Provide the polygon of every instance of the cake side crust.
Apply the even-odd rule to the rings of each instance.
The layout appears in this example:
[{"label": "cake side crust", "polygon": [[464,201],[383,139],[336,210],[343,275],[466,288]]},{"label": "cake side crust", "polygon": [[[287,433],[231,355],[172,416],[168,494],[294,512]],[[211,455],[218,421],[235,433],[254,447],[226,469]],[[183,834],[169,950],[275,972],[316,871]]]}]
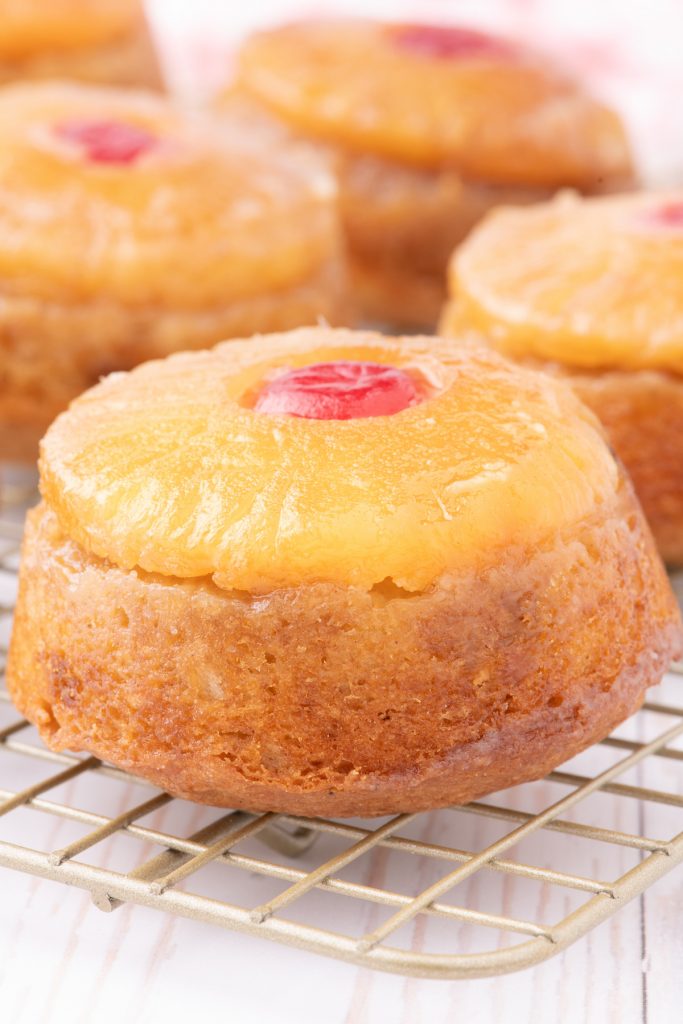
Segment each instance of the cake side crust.
[{"label": "cake side crust", "polygon": [[674,598],[629,485],[624,482],[613,504],[535,550],[513,549],[496,565],[446,581],[420,596],[404,597],[387,583],[367,591],[322,583],[257,597],[222,591],[206,580],[176,580],[123,570],[87,555],[61,533],[54,516],[43,504],[30,515],[24,547],[18,604],[7,677],[13,698],[52,748],[87,750],[180,796],[206,803],[309,815],[373,815],[463,803],[492,791],[538,777],[603,736],[635,710],[681,649],[681,624]]}]

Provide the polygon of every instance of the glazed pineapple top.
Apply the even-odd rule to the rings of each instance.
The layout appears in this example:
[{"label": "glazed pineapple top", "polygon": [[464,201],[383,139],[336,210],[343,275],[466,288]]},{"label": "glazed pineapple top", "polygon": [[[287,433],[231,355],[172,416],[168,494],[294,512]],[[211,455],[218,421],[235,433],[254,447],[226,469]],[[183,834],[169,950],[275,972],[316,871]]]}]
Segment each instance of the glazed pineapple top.
[{"label": "glazed pineapple top", "polygon": [[553,63],[514,43],[467,28],[388,24],[365,21],[301,22],[255,34],[244,45],[238,61],[237,86],[254,97],[302,133],[388,158],[429,167],[451,165],[470,177],[508,184],[599,186],[603,180],[629,176],[630,158],[622,126],[616,115],[585,94],[575,83],[557,71]]},{"label": "glazed pineapple top", "polygon": [[312,156],[280,144],[277,150],[225,119],[220,128],[208,120],[183,114],[161,98],[141,92],[63,84],[10,85],[0,91],[0,292],[60,302],[114,301],[135,306],[162,304],[181,309],[221,307],[232,300],[299,283],[326,260],[338,242],[333,180]]},{"label": "glazed pineapple top", "polygon": [[563,194],[552,202],[525,209],[502,209],[491,214],[453,257],[450,270],[450,290],[455,299],[445,318],[444,326],[457,332],[466,327],[481,331],[502,351],[518,358],[528,356],[585,368],[663,369],[683,373],[683,192],[673,194],[643,193],[616,198],[585,200]]},{"label": "glazed pineapple top", "polygon": [[177,577],[211,577],[219,587],[256,593],[323,580],[369,588],[388,579],[409,591],[419,591],[452,570],[489,564],[497,546],[540,541],[584,516],[613,495],[618,472],[594,418],[560,382],[513,366],[483,346],[430,338],[389,338],[372,333],[313,328],[219,345],[211,351],[180,354],[107,379],[80,398],[54,422],[42,444],[41,491],[67,534],[92,553],[124,567]]},{"label": "glazed pineapple top", "polygon": [[106,43],[126,33],[141,15],[141,0],[0,0],[0,59],[22,59],[49,50],[66,50]]}]

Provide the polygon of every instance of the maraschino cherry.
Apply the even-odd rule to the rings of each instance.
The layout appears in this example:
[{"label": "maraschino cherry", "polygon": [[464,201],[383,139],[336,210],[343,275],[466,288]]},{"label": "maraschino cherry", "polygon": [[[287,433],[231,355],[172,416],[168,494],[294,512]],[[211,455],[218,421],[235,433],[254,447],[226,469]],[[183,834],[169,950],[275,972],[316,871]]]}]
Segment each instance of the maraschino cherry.
[{"label": "maraschino cherry", "polygon": [[650,226],[663,229],[676,230],[683,232],[683,199],[668,201],[645,211],[644,221]]},{"label": "maraschino cherry", "polygon": [[416,383],[408,373],[395,367],[360,361],[338,361],[311,365],[288,371],[268,382],[260,393],[254,405],[255,410],[261,413],[287,415],[302,418],[328,420],[343,420],[391,415],[416,404],[421,400]]},{"label": "maraschino cherry", "polygon": [[390,30],[392,41],[400,48],[420,56],[442,59],[493,58],[511,57],[515,50],[509,41],[472,28],[453,26],[443,26],[423,24],[405,24],[395,26]]},{"label": "maraschino cherry", "polygon": [[87,159],[94,163],[124,165],[133,163],[137,159],[151,150],[157,143],[156,137],[145,129],[137,125],[111,120],[83,119],[75,119],[62,122],[55,126],[55,133],[60,139],[78,146],[82,149]]}]

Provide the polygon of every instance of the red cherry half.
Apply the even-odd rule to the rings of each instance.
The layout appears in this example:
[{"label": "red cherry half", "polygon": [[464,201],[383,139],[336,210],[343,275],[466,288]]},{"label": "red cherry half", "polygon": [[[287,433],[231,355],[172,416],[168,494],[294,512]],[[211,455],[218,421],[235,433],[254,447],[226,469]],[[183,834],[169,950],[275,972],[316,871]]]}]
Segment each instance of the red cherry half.
[{"label": "red cherry half", "polygon": [[156,137],[143,128],[129,123],[107,120],[76,119],[63,122],[55,126],[55,132],[60,139],[80,146],[89,160],[95,163],[117,164],[122,165],[129,164],[155,147],[157,143]]},{"label": "red cherry half", "polygon": [[683,231],[683,199],[663,203],[656,207],[644,211],[644,215],[641,215],[641,222],[649,226],[657,228],[678,230]]},{"label": "red cherry half", "polygon": [[310,365],[289,371],[267,383],[256,400],[254,407],[260,413],[287,415],[303,418],[330,420],[343,420],[391,415],[412,406],[421,400],[415,381],[408,373],[394,367],[367,362],[338,361]]},{"label": "red cherry half", "polygon": [[481,31],[465,27],[418,24],[407,24],[393,26],[390,32],[392,40],[399,48],[420,56],[442,59],[464,59],[471,58],[498,59],[511,57],[515,51],[513,45],[508,41]]}]

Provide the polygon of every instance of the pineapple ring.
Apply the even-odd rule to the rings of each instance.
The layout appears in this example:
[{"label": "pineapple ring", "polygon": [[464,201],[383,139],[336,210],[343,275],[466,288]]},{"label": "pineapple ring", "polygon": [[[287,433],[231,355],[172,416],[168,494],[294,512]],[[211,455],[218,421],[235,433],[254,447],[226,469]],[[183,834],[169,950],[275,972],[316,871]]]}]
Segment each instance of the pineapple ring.
[{"label": "pineapple ring", "polygon": [[[319,271],[336,249],[338,228],[333,203],[335,187],[331,176],[314,157],[282,144],[276,158],[260,137],[246,139],[242,130],[216,132],[215,124],[185,115],[151,94],[64,84],[7,86],[0,94],[0,276],[3,293],[62,303],[110,299],[134,307],[143,305],[201,310],[298,284]],[[155,144],[131,162],[104,162],[89,158],[87,147],[65,135],[63,126],[79,122],[108,124],[155,137]]]},{"label": "pineapple ring", "polygon": [[45,50],[69,50],[106,43],[123,35],[134,26],[141,13],[140,0],[64,0],[48,3],[43,0],[0,0],[0,58],[22,59]]},{"label": "pineapple ring", "polygon": [[584,200],[572,195],[561,196],[552,202],[521,210],[509,208],[492,214],[453,256],[450,271],[450,291],[455,300],[444,321],[456,332],[463,324],[490,336],[498,350],[517,358],[531,356],[585,369],[666,370],[683,374],[683,194],[644,194]]},{"label": "pineapple ring", "polygon": [[[220,588],[256,593],[323,580],[367,589],[388,579],[410,592],[423,590],[451,571],[489,564],[496,549],[528,542],[541,543],[564,525],[576,523],[615,493],[618,472],[595,420],[562,384],[512,366],[482,345],[427,338],[388,338],[372,333],[313,328],[220,345],[210,351],[180,354],[107,379],[80,398],[53,424],[41,446],[42,493],[66,533],[87,551],[120,566],[176,577],[211,577]],[[265,383],[280,371],[339,360],[362,361],[395,367],[423,381],[425,400],[392,415],[334,421],[260,413],[254,409]]]},{"label": "pineapple ring", "polygon": [[452,165],[467,176],[505,184],[595,186],[599,180],[630,177],[631,170],[627,143],[619,118],[532,52],[496,40],[489,46],[472,46],[448,59],[424,45],[405,45],[405,27],[352,20],[297,23],[258,33],[249,38],[240,52],[236,83],[301,133],[376,155],[426,167]]}]

